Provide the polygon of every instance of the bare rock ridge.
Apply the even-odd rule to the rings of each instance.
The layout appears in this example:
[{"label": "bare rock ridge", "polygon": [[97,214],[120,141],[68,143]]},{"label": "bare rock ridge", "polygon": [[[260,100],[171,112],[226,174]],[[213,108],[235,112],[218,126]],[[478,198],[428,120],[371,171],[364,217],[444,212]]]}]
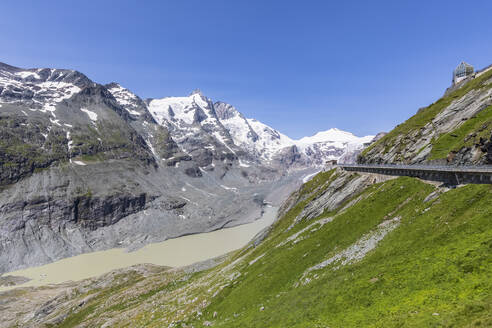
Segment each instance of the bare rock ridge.
[{"label": "bare rock ridge", "polygon": [[144,100],[117,83],[103,85],[96,83],[83,74],[73,70],[44,68],[24,69],[0,63],[0,273],[19,268],[47,263],[76,254],[115,247],[137,248],[146,244],[187,234],[207,231],[253,221],[260,216],[265,202],[279,203],[317,166],[322,166],[327,159],[337,158],[355,144],[361,146],[372,137],[358,138],[342,131],[332,130],[333,135],[307,142],[295,141],[259,121],[247,118],[231,105],[212,101],[197,90],[188,96]]}]

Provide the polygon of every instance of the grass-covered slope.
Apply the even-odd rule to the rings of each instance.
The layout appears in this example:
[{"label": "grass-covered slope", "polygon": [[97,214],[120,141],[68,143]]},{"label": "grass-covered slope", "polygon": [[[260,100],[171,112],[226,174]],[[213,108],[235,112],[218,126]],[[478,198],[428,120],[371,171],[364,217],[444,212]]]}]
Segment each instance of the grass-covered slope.
[{"label": "grass-covered slope", "polygon": [[[341,213],[327,213],[318,218],[334,217],[333,221],[320,225],[313,220],[301,223],[288,232],[284,230],[304,206],[304,202],[297,204],[276,225],[271,237],[249,255],[236,269],[240,274],[233,284],[212,300],[205,313],[205,317],[217,326],[230,327],[413,327],[440,326],[492,325],[491,273],[492,224],[491,186],[472,185],[449,191],[430,201],[424,202],[425,198],[435,191],[435,187],[411,178],[398,179],[374,185],[363,192],[364,199]],[[319,270],[308,271],[311,267],[350,248],[375,231],[381,223],[398,217],[399,225],[387,235],[359,261],[355,260],[341,266],[343,258]],[[309,229],[291,242],[285,243],[288,237],[309,225]],[[213,321],[213,312],[217,312],[217,319]],[[260,256],[259,261],[249,264]]]},{"label": "grass-covered slope", "polygon": [[[119,327],[281,327],[484,327],[492,326],[492,185],[469,185],[450,190],[439,188],[416,179],[403,177],[373,184],[355,194],[335,209],[310,219],[299,216],[307,206],[319,203],[325,193],[336,184],[339,193],[361,176],[333,170],[319,174],[292,196],[268,235],[261,243],[255,242],[232,254],[219,266],[200,272],[149,270],[153,272],[130,271],[77,285],[77,292],[67,299],[59,298],[59,305],[52,301],[46,302],[48,310],[35,326],[43,322],[62,327],[100,326],[106,323]],[[22,295],[25,299],[45,290]]]},{"label": "grass-covered slope", "polygon": [[431,161],[448,162],[452,164],[492,163],[490,142],[492,130],[491,109],[492,68],[481,75],[464,83],[461,87],[445,95],[440,99],[427,107],[420,110],[413,116],[403,123],[397,126],[385,136],[364,150],[359,158],[360,163],[409,163]]},{"label": "grass-covered slope", "polygon": [[471,148],[475,145],[485,146],[487,139],[490,139],[492,131],[492,106],[488,106],[478,114],[465,121],[462,125],[450,132],[441,134],[438,138],[434,140],[432,150],[429,158],[430,160],[442,158],[446,158],[451,153],[457,153],[464,148]]}]

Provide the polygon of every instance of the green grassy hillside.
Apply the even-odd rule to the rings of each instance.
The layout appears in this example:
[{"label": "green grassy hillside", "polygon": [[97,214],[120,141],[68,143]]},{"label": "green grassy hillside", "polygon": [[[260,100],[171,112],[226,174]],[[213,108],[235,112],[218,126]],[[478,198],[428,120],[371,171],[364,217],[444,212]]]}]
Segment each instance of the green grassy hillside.
[{"label": "green grassy hillside", "polygon": [[[303,201],[289,211],[277,224],[271,237],[236,267],[241,274],[234,284],[224,290],[206,309],[205,318],[216,322],[214,326],[235,327],[423,327],[491,326],[492,322],[491,274],[492,224],[491,186],[472,185],[449,191],[427,203],[423,201],[435,188],[415,179],[400,178],[381,184],[376,184],[364,191],[365,198],[341,214],[327,213],[318,218],[335,216],[332,222],[314,226],[302,234],[303,238],[297,243],[290,243],[277,247],[289,237],[315,221],[301,223],[288,233],[284,229],[303,207]],[[311,272],[311,281],[305,285],[301,279],[306,269],[332,256],[354,244],[363,236],[377,229],[378,224],[395,217],[400,218],[400,225],[386,237],[360,261],[345,265],[336,262],[322,269]],[[249,266],[250,261],[260,256],[262,258]],[[213,312],[218,314],[214,321]]]},{"label": "green grassy hillside", "polygon": [[66,327],[85,326],[99,326],[108,321],[119,327],[204,327],[352,327],[492,327],[492,185],[469,185],[450,190],[439,188],[416,179],[403,177],[371,185],[334,210],[309,220],[297,217],[306,206],[319,198],[336,179],[343,179],[347,183],[339,188],[340,193],[356,175],[333,170],[318,175],[291,196],[289,208],[285,208],[282,216],[274,225],[268,237],[255,247],[253,243],[229,256],[220,266],[204,271],[190,274],[183,271],[158,271],[152,275],[133,272],[112,276],[112,281],[99,288],[79,293],[64,306],[70,310],[54,314],[64,318],[57,326]]},{"label": "green grassy hillside", "polygon": [[477,115],[469,119],[461,125],[452,131],[441,135],[433,141],[433,145],[430,158],[431,159],[447,158],[448,154],[452,152],[456,153],[465,147],[471,147],[475,144],[479,143],[481,139],[486,139],[490,138],[492,131],[492,106],[489,106],[482,111]]},{"label": "green grassy hillside", "polygon": [[[480,76],[467,82],[461,87],[447,94],[434,103],[420,110],[406,121],[397,126],[381,139],[368,147],[362,152],[359,161],[364,162],[410,162],[415,158],[427,147],[431,148],[425,160],[429,161],[449,158],[450,154],[472,150],[475,145],[478,149],[491,138],[492,128],[491,110],[488,92],[492,86],[492,69]],[[455,113],[477,106],[480,110],[477,115],[465,116],[447,128],[448,120],[453,114],[439,123],[435,122],[436,117],[452,104],[458,103]],[[411,149],[416,143],[420,144],[417,149]],[[480,161],[479,157],[466,161]],[[392,152],[393,156],[387,154]],[[452,154],[450,160],[453,160]]]}]

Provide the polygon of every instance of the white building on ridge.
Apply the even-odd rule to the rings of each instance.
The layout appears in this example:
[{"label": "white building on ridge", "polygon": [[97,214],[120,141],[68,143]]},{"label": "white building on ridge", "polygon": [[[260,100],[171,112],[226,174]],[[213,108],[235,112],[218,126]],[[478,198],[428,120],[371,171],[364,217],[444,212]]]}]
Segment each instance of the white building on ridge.
[{"label": "white building on ridge", "polygon": [[453,72],[453,84],[455,85],[457,84],[468,77],[474,74],[474,67],[471,65],[465,62],[461,62],[456,68]]}]

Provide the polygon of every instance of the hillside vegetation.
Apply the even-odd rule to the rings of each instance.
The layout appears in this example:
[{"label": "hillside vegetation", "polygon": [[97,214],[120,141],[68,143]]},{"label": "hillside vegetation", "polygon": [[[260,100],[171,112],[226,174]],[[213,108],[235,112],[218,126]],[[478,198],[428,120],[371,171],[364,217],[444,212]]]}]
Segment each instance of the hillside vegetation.
[{"label": "hillside vegetation", "polygon": [[[453,189],[438,187],[413,178],[402,177],[371,184],[358,190],[332,210],[325,210],[310,219],[300,214],[312,204],[325,208],[319,202],[336,184],[336,193],[343,193],[361,179],[369,177],[334,170],[319,174],[292,195],[281,210],[282,215],[262,242],[258,240],[226,257],[222,264],[204,271],[149,269],[135,268],[74,285],[68,295],[49,302],[49,310],[29,321],[34,326],[46,323],[62,327],[93,327],[109,323],[113,326],[184,327],[469,327],[492,325],[492,257],[492,226],[490,222],[492,215],[492,185],[468,185]],[[45,288],[21,293],[24,298],[31,298],[46,292]]]},{"label": "hillside vegetation", "polygon": [[359,158],[359,162],[366,163],[406,163],[433,162],[453,164],[483,164],[492,163],[492,148],[491,144],[492,124],[491,112],[492,98],[492,69],[490,69],[478,77],[465,82],[462,86],[444,96],[434,103],[425,108],[420,109],[416,114],[403,123],[397,126],[385,136],[364,150]]}]

